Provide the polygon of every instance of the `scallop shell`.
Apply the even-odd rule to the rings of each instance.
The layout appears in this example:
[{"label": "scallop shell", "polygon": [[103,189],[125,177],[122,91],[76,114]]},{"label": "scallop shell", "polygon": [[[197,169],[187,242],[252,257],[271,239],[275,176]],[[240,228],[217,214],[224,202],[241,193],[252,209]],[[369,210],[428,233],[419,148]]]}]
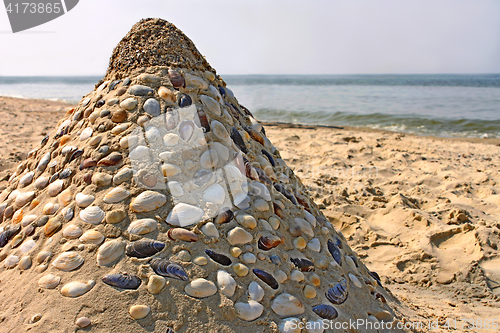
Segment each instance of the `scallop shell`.
[{"label": "scallop shell", "polygon": [[100,246],[97,253],[97,261],[98,265],[102,266],[109,265],[124,254],[125,247],[126,243],[119,239],[115,239],[107,242]]},{"label": "scallop shell", "polygon": [[184,281],[188,281],[189,277],[183,268],[179,265],[166,259],[155,258],[151,260],[150,264],[156,274],[167,277],[178,279]]},{"label": "scallop shell", "polygon": [[235,280],[234,279],[230,274],[225,271],[221,270],[219,270],[217,274],[217,284],[221,292],[228,297],[232,297],[234,295],[236,288],[237,285]]},{"label": "scallop shell", "polygon": [[102,243],[105,237],[99,231],[90,229],[92,230],[90,230],[86,231],[79,239],[82,243],[92,244],[96,244],[97,245]]},{"label": "scallop shell", "polygon": [[75,239],[81,236],[83,232],[82,233],[82,229],[75,225],[71,224],[64,228],[63,232],[63,236],[70,239]]},{"label": "scallop shell", "polygon": [[75,197],[75,201],[78,207],[83,208],[85,208],[89,206],[95,200],[95,196],[91,195],[87,195],[82,193],[77,193]]},{"label": "scallop shell", "polygon": [[103,201],[106,203],[116,203],[121,201],[129,197],[130,195],[130,191],[122,187],[116,187],[108,192],[104,197]]},{"label": "scallop shell", "polygon": [[120,273],[115,274],[109,274],[102,277],[102,281],[107,284],[111,286],[117,287],[123,289],[130,289],[134,290],[138,289],[142,282],[140,278],[136,276],[125,273],[126,274]]},{"label": "scallop shell", "polygon": [[76,269],[80,267],[84,262],[84,260],[77,252],[73,251],[68,251],[70,252],[64,252],[59,255],[54,261],[52,265],[60,270],[65,271],[71,271]]},{"label": "scallop shell", "polygon": [[269,285],[272,289],[278,289],[279,285],[279,284],[275,278],[269,273],[263,270],[257,269],[253,269],[253,273],[258,277],[264,282]]},{"label": "scallop shell", "polygon": [[157,229],[157,225],[158,225],[157,221],[153,219],[145,218],[147,219],[143,219],[137,220],[131,223],[127,229],[127,230],[130,234],[139,235],[143,235],[151,232]]},{"label": "scallop shell", "polygon": [[167,235],[170,239],[175,240],[180,240],[190,242],[194,242],[198,240],[198,239],[197,235],[190,231],[186,229],[182,228],[172,228],[167,231]]},{"label": "scallop shell", "polygon": [[345,302],[348,296],[347,283],[345,279],[328,290],[325,294],[327,299],[334,304],[341,304]]},{"label": "scallop shell", "polygon": [[100,207],[96,206],[90,206],[81,211],[79,215],[81,220],[87,223],[94,224],[92,225],[97,225],[101,223],[105,216],[105,213]]},{"label": "scallop shell", "polygon": [[215,284],[208,280],[202,278],[198,278],[190,282],[184,289],[186,293],[190,296],[197,298],[203,298],[208,297],[213,295],[217,292],[217,288]]},{"label": "scallop shell", "polygon": [[126,247],[126,254],[131,257],[142,258],[150,257],[163,250],[165,246],[165,243],[149,239],[144,239],[130,243]]},{"label": "scallop shell", "polygon": [[204,212],[201,208],[187,204],[183,203],[178,203],[172,210],[167,217],[166,222],[172,225],[184,227],[191,225],[200,221],[204,214]]},{"label": "scallop shell", "polygon": [[47,193],[51,196],[53,197],[58,195],[62,190],[64,186],[64,181],[62,180],[56,180],[56,181],[52,183],[48,186]]},{"label": "scallop shell", "polygon": [[152,191],[144,191],[138,196],[132,199],[130,206],[131,210],[135,212],[147,212],[155,210],[162,206],[166,203],[166,196],[158,192]]},{"label": "scallop shell", "polygon": [[205,252],[212,260],[224,266],[230,266],[232,263],[231,259],[228,257],[222,254],[216,252],[209,249],[206,249]]},{"label": "scallop shell", "polygon": [[61,294],[66,297],[72,297],[72,298],[81,296],[91,290],[95,284],[95,280],[90,280],[86,283],[76,281],[68,283],[61,288]]},{"label": "scallop shell", "polygon": [[48,274],[39,279],[38,284],[39,287],[46,289],[52,289],[56,288],[59,284],[61,280],[61,278],[52,274]]}]

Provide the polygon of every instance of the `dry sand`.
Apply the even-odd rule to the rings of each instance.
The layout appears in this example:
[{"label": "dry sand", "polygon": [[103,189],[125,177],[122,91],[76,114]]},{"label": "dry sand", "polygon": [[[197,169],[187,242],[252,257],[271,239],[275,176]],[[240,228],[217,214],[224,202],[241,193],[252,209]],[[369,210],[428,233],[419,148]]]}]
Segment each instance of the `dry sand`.
[{"label": "dry sand", "polygon": [[[349,243],[371,270],[377,271],[388,289],[413,310],[406,313],[410,320],[429,321],[439,320],[441,326],[448,320],[457,320],[457,331],[463,331],[461,319],[500,319],[499,295],[500,291],[500,260],[498,256],[500,201],[498,181],[500,160],[499,140],[459,140],[424,137],[356,128],[340,129],[266,124],[266,133],[286,162],[309,188],[311,196],[334,225],[343,232]],[[2,118],[0,125],[0,191],[7,186],[6,178],[15,171],[10,169],[26,156],[27,152],[37,146],[47,130],[53,127],[71,105],[57,102],[0,97],[0,111]]]}]

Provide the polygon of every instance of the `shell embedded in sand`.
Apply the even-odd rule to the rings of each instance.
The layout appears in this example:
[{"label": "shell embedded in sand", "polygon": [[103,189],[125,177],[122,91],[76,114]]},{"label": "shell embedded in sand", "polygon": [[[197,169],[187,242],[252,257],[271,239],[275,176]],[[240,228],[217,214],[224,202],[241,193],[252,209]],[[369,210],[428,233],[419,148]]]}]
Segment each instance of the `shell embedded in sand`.
[{"label": "shell embedded in sand", "polygon": [[105,216],[105,213],[100,207],[96,206],[90,206],[81,211],[79,215],[81,220],[87,223],[91,224],[96,225],[100,224],[103,220]]},{"label": "shell embedded in sand", "polygon": [[92,244],[97,244],[95,245],[101,244],[104,240],[105,237],[99,231],[91,229],[85,232],[80,236],[79,240],[83,243]]},{"label": "shell embedded in sand", "polygon": [[61,288],[61,294],[66,297],[72,297],[72,298],[81,296],[91,290],[95,284],[95,280],[90,280],[86,283],[76,281],[68,283]]},{"label": "shell embedded in sand", "polygon": [[122,187],[118,187],[111,189],[104,197],[103,201],[106,203],[116,203],[121,201],[129,197],[130,195],[130,191]]},{"label": "shell embedded in sand", "polygon": [[75,225],[71,224],[67,226],[66,226],[63,231],[63,236],[70,239],[75,239],[81,236],[83,232],[82,229]]},{"label": "shell embedded in sand", "polygon": [[61,278],[57,276],[52,274],[48,274],[39,279],[38,283],[39,287],[46,289],[52,289],[56,288],[59,284],[61,280]]},{"label": "shell embedded in sand", "polygon": [[220,290],[223,294],[229,297],[233,296],[235,292],[237,284],[233,277],[228,273],[226,271],[220,270],[217,274],[217,283]]},{"label": "shell embedded in sand", "polygon": [[75,197],[75,201],[78,207],[83,208],[85,208],[89,206],[95,200],[95,196],[81,193],[77,193]]},{"label": "shell embedded in sand", "polygon": [[182,228],[172,228],[167,231],[167,235],[170,239],[175,240],[180,240],[190,242],[194,242],[198,240],[198,236],[194,233],[186,229]]},{"label": "shell embedded in sand", "polygon": [[57,203],[48,202],[44,207],[42,211],[44,215],[51,215],[55,213],[59,208],[59,204]]},{"label": "shell embedded in sand", "polygon": [[251,297],[249,298],[258,302],[262,300],[265,294],[265,293],[264,289],[256,282],[254,281],[250,283],[248,287],[248,296]]},{"label": "shell embedded in sand", "polygon": [[109,241],[100,246],[97,253],[97,261],[98,265],[103,266],[108,265],[112,263],[124,254],[125,248],[126,243],[119,239],[114,239],[116,240]]},{"label": "shell embedded in sand", "polygon": [[132,199],[130,205],[130,209],[136,212],[148,212],[156,209],[162,206],[166,203],[166,196],[158,192],[152,191],[144,191],[138,196]]},{"label": "shell embedded in sand", "polygon": [[281,316],[290,316],[303,314],[305,310],[305,306],[299,299],[294,296],[287,293],[284,293],[277,296],[273,301],[271,307],[273,311],[277,314]]},{"label": "shell embedded in sand", "polygon": [[64,186],[64,181],[62,180],[56,180],[56,181],[50,184],[47,189],[47,193],[51,196],[53,197],[59,194],[62,190]]},{"label": "shell embedded in sand", "polygon": [[206,95],[200,95],[200,100],[206,109],[206,110],[215,115],[220,116],[221,114],[221,110],[220,105],[217,101],[210,97]]},{"label": "shell embedded in sand", "polygon": [[167,217],[166,222],[172,225],[177,226],[185,227],[191,225],[200,221],[204,214],[204,212],[201,208],[187,204],[183,203],[178,203],[172,210]]},{"label": "shell embedded in sand", "polygon": [[68,272],[74,270],[78,268],[84,263],[84,259],[81,257],[79,253],[72,251],[68,252],[64,252],[62,253],[53,261],[52,265],[58,269],[64,271]]},{"label": "shell embedded in sand", "polygon": [[251,242],[253,240],[253,236],[248,232],[242,228],[240,227],[236,227],[232,229],[228,232],[227,238],[228,242],[232,245],[246,244]]},{"label": "shell embedded in sand", "polygon": [[147,288],[149,292],[150,293],[154,295],[159,294],[166,284],[166,279],[158,275],[151,275],[148,281]]},{"label": "shell embedded in sand", "polygon": [[133,305],[135,306],[131,306],[129,310],[129,313],[131,317],[137,320],[145,318],[149,313],[150,312],[150,308],[148,306],[144,305]]},{"label": "shell embedded in sand", "polygon": [[203,298],[208,297],[214,295],[217,291],[216,285],[212,282],[203,278],[199,278],[190,282],[184,289],[186,293],[190,296],[197,298]]},{"label": "shell embedded in sand", "polygon": [[19,181],[19,186],[22,187],[28,186],[32,181],[34,177],[35,173],[34,171],[31,171],[22,176]]},{"label": "shell embedded in sand", "polygon": [[141,219],[135,221],[131,223],[127,229],[128,232],[135,235],[143,235],[151,232],[157,229],[158,224],[156,220],[152,219]]},{"label": "shell embedded in sand", "polygon": [[250,300],[246,303],[236,303],[234,306],[236,313],[237,317],[243,320],[248,321],[252,321],[258,318],[262,315],[264,308],[261,304],[256,301],[252,300]]},{"label": "shell embedded in sand", "polygon": [[28,191],[30,192],[20,193],[18,194],[14,202],[13,207],[16,209],[18,209],[22,207],[26,204],[30,202],[35,196],[35,192],[33,191]]},{"label": "shell embedded in sand", "polygon": [[71,188],[67,188],[58,195],[58,202],[61,206],[65,207],[69,205],[72,201],[73,197],[73,192]]}]

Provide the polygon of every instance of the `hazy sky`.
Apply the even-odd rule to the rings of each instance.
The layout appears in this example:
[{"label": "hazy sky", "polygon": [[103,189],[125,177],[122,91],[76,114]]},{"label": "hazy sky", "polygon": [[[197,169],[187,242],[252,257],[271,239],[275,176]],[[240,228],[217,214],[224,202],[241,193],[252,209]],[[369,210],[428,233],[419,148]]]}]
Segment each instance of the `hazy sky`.
[{"label": "hazy sky", "polygon": [[322,1],[264,0],[224,0],[180,0],[80,0],[79,4],[64,16],[24,32],[12,34],[5,9],[0,7],[0,75],[103,75],[114,47],[136,21],[148,17],[160,17],[173,23],[190,37],[219,74],[333,74],[356,73],[500,73],[500,0],[326,0]]}]

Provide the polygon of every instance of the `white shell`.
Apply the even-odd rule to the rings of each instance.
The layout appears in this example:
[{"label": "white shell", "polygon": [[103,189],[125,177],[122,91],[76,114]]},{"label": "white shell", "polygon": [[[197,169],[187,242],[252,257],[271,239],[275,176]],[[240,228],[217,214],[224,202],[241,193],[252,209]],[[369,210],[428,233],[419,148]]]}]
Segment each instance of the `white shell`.
[{"label": "white shell", "polygon": [[79,215],[81,220],[87,223],[91,224],[96,225],[100,224],[103,220],[105,216],[105,213],[100,207],[96,206],[90,206],[81,211]]},{"label": "white shell", "polygon": [[113,262],[124,254],[125,247],[126,243],[120,239],[117,239],[106,242],[100,246],[97,255],[97,261],[98,265],[102,266],[111,264]]},{"label": "white shell", "polygon": [[222,115],[221,114],[221,110],[220,105],[217,101],[210,97],[206,95],[200,95],[199,98],[203,105],[212,113],[218,116]]},{"label": "white shell", "polygon": [[30,224],[38,218],[38,216],[36,215],[27,215],[23,217],[21,221],[21,225],[24,227],[28,226]]},{"label": "white shell", "polygon": [[227,238],[228,242],[232,245],[244,244],[249,243],[253,240],[253,236],[241,227],[235,227],[228,232]]},{"label": "white shell", "polygon": [[319,239],[317,238],[313,238],[308,242],[307,247],[311,250],[319,253],[321,249],[321,245]]},{"label": "white shell", "polygon": [[145,305],[134,305],[130,307],[129,312],[129,313],[131,317],[137,320],[145,318],[149,313],[151,308]]},{"label": "white shell", "polygon": [[75,201],[78,207],[83,208],[88,207],[95,199],[96,198],[92,195],[88,195],[81,193],[77,193],[75,197]]},{"label": "white shell", "polygon": [[254,264],[256,261],[256,256],[252,253],[248,252],[242,255],[242,259],[245,263],[250,264]]},{"label": "white shell", "polygon": [[11,255],[5,260],[4,265],[7,269],[14,268],[19,262],[19,257],[14,255]]},{"label": "white shell", "polygon": [[304,305],[299,299],[294,296],[287,293],[283,293],[276,297],[273,301],[271,307],[273,311],[277,314],[281,316],[288,316],[299,315],[304,313],[305,309]]},{"label": "white shell", "polygon": [[86,283],[76,281],[68,283],[61,288],[61,294],[66,297],[78,297],[86,293],[92,289],[95,284],[95,280],[90,280]]},{"label": "white shell", "polygon": [[44,207],[43,210],[42,210],[45,215],[51,215],[55,213],[59,208],[59,204],[57,203],[53,204],[55,203],[48,202]]},{"label": "white shell", "polygon": [[172,225],[184,227],[191,225],[200,221],[204,214],[204,212],[201,208],[183,203],[178,203],[172,210],[167,217],[166,222]]},{"label": "white shell", "polygon": [[162,206],[166,203],[166,196],[158,192],[152,191],[144,191],[138,196],[132,199],[130,204],[130,208],[135,212],[148,212],[156,209]]},{"label": "white shell", "polygon": [[36,245],[36,241],[32,239],[28,239],[30,240],[26,240],[20,247],[21,252],[26,253],[27,253],[33,249]]},{"label": "white shell", "polygon": [[224,188],[219,184],[213,184],[206,189],[203,194],[203,199],[207,202],[212,202],[216,204],[220,205],[224,203],[226,194]]},{"label": "white shell", "polygon": [[234,295],[236,288],[237,285],[235,280],[234,279],[230,274],[225,271],[221,270],[219,270],[217,274],[217,284],[221,292],[228,297],[232,297]]},{"label": "white shell", "polygon": [[179,141],[179,137],[177,134],[171,133],[167,133],[163,138],[163,142],[166,147],[171,147],[177,145]]},{"label": "white shell", "polygon": [[135,221],[131,223],[127,229],[127,230],[130,234],[139,235],[143,235],[151,232],[157,229],[158,224],[156,220],[148,218],[144,219],[140,219]]},{"label": "white shell", "polygon": [[307,211],[304,211],[305,217],[306,220],[314,227],[316,227],[316,218],[312,214]]},{"label": "white shell", "polygon": [[111,189],[104,197],[103,201],[106,203],[116,203],[121,201],[129,197],[130,195],[130,191],[129,191],[125,188],[121,187],[118,187]]},{"label": "white shell", "polygon": [[176,175],[182,172],[182,170],[177,166],[173,164],[169,163],[166,163],[162,165],[161,170],[162,168],[162,173],[164,177],[171,177]]},{"label": "white shell", "polygon": [[99,231],[91,229],[91,230],[86,231],[79,239],[82,243],[93,244],[97,244],[95,245],[101,244],[105,237]]},{"label": "white shell", "polygon": [[175,181],[169,181],[167,184],[171,195],[175,197],[180,197],[185,194],[181,184],[179,182]]},{"label": "white shell", "polygon": [[56,288],[59,284],[61,280],[61,278],[52,274],[48,274],[39,279],[38,284],[39,287],[46,289],[52,289]]},{"label": "white shell", "polygon": [[80,135],[80,140],[83,141],[91,137],[93,133],[93,129],[90,127],[88,127],[84,129]]},{"label": "white shell", "polygon": [[240,303],[242,302],[235,303],[234,307],[236,312],[237,317],[243,320],[248,321],[252,321],[258,318],[262,315],[264,307],[259,303],[253,300],[250,300],[246,303]]},{"label": "white shell", "polygon": [[145,158],[148,158],[149,156],[150,149],[149,148],[145,146],[139,145],[131,151],[130,150],[129,157],[132,160],[141,160]]},{"label": "white shell", "polygon": [[63,236],[70,239],[75,239],[81,236],[83,232],[79,227],[73,224],[69,224],[71,225],[66,226],[63,231]]},{"label": "white shell", "polygon": [[301,218],[295,218],[294,220],[296,223],[300,228],[303,233],[310,237],[314,237],[314,232],[310,223],[309,223],[305,220]]},{"label": "white shell", "polygon": [[229,160],[229,149],[224,145],[218,142],[213,142],[212,145],[213,149],[214,148],[218,155],[221,161],[226,162]]},{"label": "white shell", "polygon": [[[299,318],[291,317],[289,318],[285,318],[281,323],[279,326],[279,331],[282,333],[299,333],[303,331],[300,327],[302,322]],[[306,332],[308,333],[311,331],[307,330]],[[323,326],[323,322],[321,322],[322,324]]]},{"label": "white shell", "polygon": [[263,184],[259,182],[254,182],[252,185],[254,195],[262,197],[263,199],[267,201],[271,201],[271,195],[267,187]]},{"label": "white shell", "polygon": [[208,169],[210,169],[216,166],[218,162],[218,155],[215,149],[209,149],[202,154],[200,158],[200,164],[203,168]]},{"label": "white shell", "polygon": [[193,134],[195,126],[193,122],[191,121],[183,121],[179,126],[179,134],[181,138],[185,141],[189,141],[191,138]]},{"label": "white shell", "polygon": [[361,283],[357,277],[351,273],[349,273],[349,278],[354,285],[359,288],[362,288],[362,284]]},{"label": "white shell", "polygon": [[200,78],[197,76],[186,73],[184,75],[187,85],[195,86],[197,88],[202,89],[206,89],[208,88],[208,84],[201,78]]},{"label": "white shell", "polygon": [[35,192],[33,191],[28,191],[30,192],[20,193],[17,195],[13,205],[14,209],[18,209],[24,206],[26,203],[31,202],[31,201],[35,196]]},{"label": "white shell", "polygon": [[34,171],[31,171],[22,176],[20,180],[19,181],[19,186],[22,187],[29,185],[32,181],[34,177],[35,173]]},{"label": "white shell", "polygon": [[207,222],[201,229],[201,230],[205,236],[215,238],[219,238],[219,233],[214,223],[210,222]]},{"label": "white shell", "polygon": [[159,294],[166,284],[166,280],[164,277],[157,275],[154,274],[150,276],[148,281],[147,288],[150,293],[154,295]]},{"label": "white shell", "polygon": [[184,289],[186,293],[190,296],[197,298],[203,298],[208,297],[213,295],[217,292],[217,288],[214,283],[203,278],[197,278],[199,279],[192,280]]},{"label": "white shell", "polygon": [[156,142],[159,138],[160,140],[161,135],[160,131],[154,126],[150,126],[146,129],[145,134],[146,138],[149,143],[151,143]]},{"label": "white shell", "polygon": [[262,300],[265,294],[264,289],[256,282],[254,281],[250,283],[248,287],[248,294],[250,298],[250,299],[254,300],[258,302]]},{"label": "white shell", "polygon": [[132,98],[127,98],[120,103],[120,107],[128,111],[132,111],[133,110],[137,107],[138,103],[136,99]]},{"label": "white shell", "polygon": [[214,135],[221,140],[227,142],[229,142],[230,138],[230,136],[228,132],[223,124],[216,120],[211,121],[211,130]]},{"label": "white shell", "polygon": [[37,178],[34,183],[36,188],[41,190],[42,189],[43,189],[48,185],[49,179],[50,178],[42,176],[38,178]]},{"label": "white shell", "polygon": [[47,191],[48,195],[53,197],[58,195],[62,190],[64,185],[64,181],[62,180],[56,180],[48,186]]},{"label": "white shell", "polygon": [[70,252],[64,252],[59,255],[54,261],[52,265],[60,270],[65,271],[70,271],[74,270],[78,268],[83,264],[84,260],[77,252],[73,251],[68,251]]}]

